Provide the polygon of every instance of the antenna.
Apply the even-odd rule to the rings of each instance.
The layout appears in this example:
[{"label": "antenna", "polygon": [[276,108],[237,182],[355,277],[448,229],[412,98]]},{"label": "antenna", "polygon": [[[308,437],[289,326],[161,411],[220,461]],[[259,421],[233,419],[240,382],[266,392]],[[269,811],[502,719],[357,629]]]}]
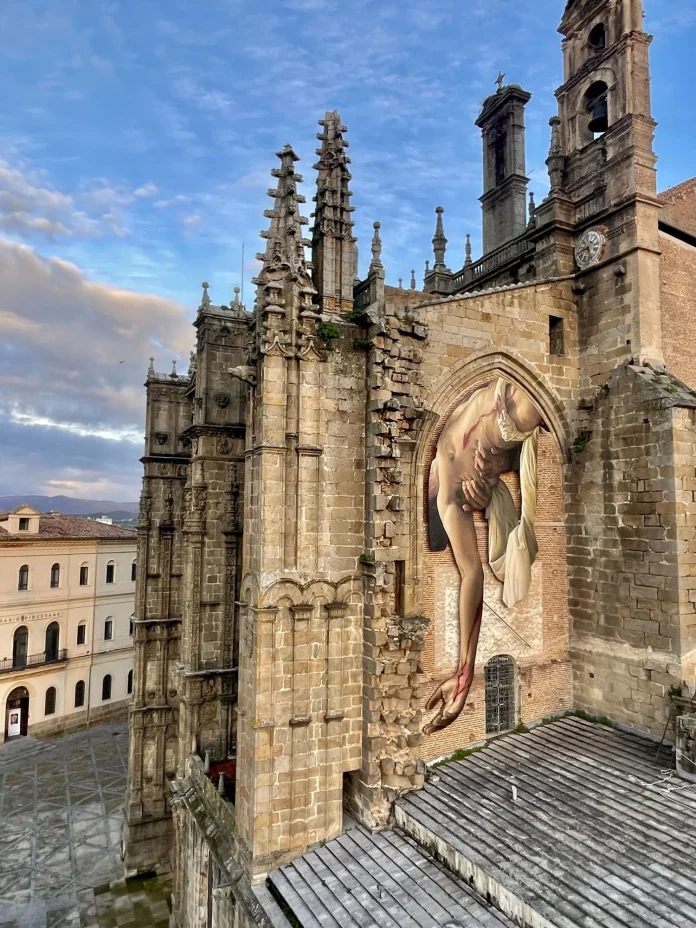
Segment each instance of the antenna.
[{"label": "antenna", "polygon": [[244,260],[245,244],[243,241],[242,245],[241,258],[241,298],[240,300],[243,307],[244,304]]}]

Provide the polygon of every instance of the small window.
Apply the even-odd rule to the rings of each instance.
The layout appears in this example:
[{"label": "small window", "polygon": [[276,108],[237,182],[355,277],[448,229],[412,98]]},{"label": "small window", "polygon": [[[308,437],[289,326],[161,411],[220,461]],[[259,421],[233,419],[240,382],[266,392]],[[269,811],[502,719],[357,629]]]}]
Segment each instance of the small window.
[{"label": "small window", "polygon": [[505,179],[507,175],[507,133],[501,130],[495,138],[494,147],[495,171],[495,181],[496,185],[501,184]]},{"label": "small window", "polygon": [[18,669],[25,667],[27,665],[28,653],[28,630],[26,626],[21,626],[15,630],[13,638],[13,668]]},{"label": "small window", "polygon": [[103,678],[102,687],[102,701],[108,700],[111,698],[112,688],[112,678],[110,674],[108,674]]},{"label": "small window", "polygon": [[592,29],[589,34],[588,43],[591,49],[596,52],[606,48],[606,30],[603,23],[597,23]]},{"label": "small window", "polygon": [[58,588],[60,583],[60,565],[56,563],[52,565],[50,577],[50,588]]},{"label": "small window", "polygon": [[30,520],[26,517],[19,517],[19,531],[29,531],[30,524]]},{"label": "small window", "polygon": [[395,582],[394,587],[395,609],[397,616],[405,616],[405,561],[399,560],[395,562]]},{"label": "small window", "polygon": [[136,581],[137,569],[137,563],[135,560],[132,562],[131,569],[131,581],[134,582]]},{"label": "small window", "polygon": [[56,687],[49,687],[46,692],[45,699],[45,715],[51,715],[55,713],[56,705]]},{"label": "small window", "polygon": [[129,621],[129,636],[132,637],[133,635],[133,631],[134,627],[132,618]]},{"label": "small window", "polygon": [[76,683],[75,688],[75,695],[74,704],[75,708],[84,706],[85,696],[85,682],[81,680]]},{"label": "small window", "polygon": [[114,583],[115,563],[112,561],[106,565],[106,584]]},{"label": "small window", "polygon": [[18,575],[18,591],[28,591],[29,569],[28,565],[24,565],[20,567]]},{"label": "small window", "polygon": [[106,619],[104,627],[104,640],[111,640],[113,636],[113,623],[111,619]]},{"label": "small window", "polygon": [[560,356],[564,356],[564,336],[563,319],[560,317],[549,316],[549,351],[551,355]]},{"label": "small window", "polygon": [[515,665],[513,659],[506,655],[499,655],[490,659],[484,669],[485,705],[486,734],[498,733],[510,730],[515,726]]},{"label": "small window", "polygon": [[86,641],[86,623],[80,623],[77,628],[77,634],[76,641],[77,645],[84,645]]},{"label": "small window", "polygon": [[53,622],[48,625],[45,634],[45,657],[47,662],[54,662],[60,659],[59,645],[60,633],[60,627],[57,622]]},{"label": "small window", "polygon": [[132,693],[133,685],[133,671],[132,669],[128,672],[127,681],[127,693],[130,694]]},{"label": "small window", "polygon": [[89,572],[89,568],[87,564],[80,565],[79,583],[81,586],[88,585]]}]

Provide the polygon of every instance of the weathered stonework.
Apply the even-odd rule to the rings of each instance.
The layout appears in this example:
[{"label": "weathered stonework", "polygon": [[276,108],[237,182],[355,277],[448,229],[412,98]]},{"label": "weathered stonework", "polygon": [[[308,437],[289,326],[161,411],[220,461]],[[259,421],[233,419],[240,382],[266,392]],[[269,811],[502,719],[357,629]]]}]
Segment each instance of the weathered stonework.
[{"label": "weathered stonework", "polygon": [[[373,831],[388,825],[394,799],[423,785],[426,763],[501,732],[576,708],[661,736],[675,689],[696,675],[696,495],[696,333],[690,311],[696,244],[688,233],[691,187],[663,200],[672,211],[670,227],[659,225],[649,100],[648,47],[638,3],[575,0],[563,18],[565,70],[549,153],[550,195],[525,213],[524,90],[502,86],[484,104],[486,254],[456,271],[447,268],[443,208],[437,207],[433,265],[423,291],[386,286],[379,223],[375,223],[369,272],[357,283],[345,129],[335,111],[322,119],[312,241],[303,237],[297,156],[289,145],[280,151],[253,312],[211,305],[204,286],[192,372],[187,378],[150,373],[136,616],[136,664],[126,841],[127,866],[147,867],[174,852],[174,920],[179,928],[277,926],[284,916],[264,889],[265,874],[343,833],[345,811]],[[491,552],[492,487],[509,499],[508,537],[526,549],[528,572],[523,596],[504,600],[500,558]],[[462,660],[464,587],[481,576],[472,661]],[[468,447],[475,476],[463,469],[441,497],[440,471]],[[465,521],[469,559],[455,556],[461,535],[443,528],[447,506]],[[448,422],[476,408],[478,419],[447,446]],[[586,37],[602,16],[606,43],[591,48]],[[486,417],[494,438],[468,443]],[[679,722],[679,737],[691,752],[690,723]],[[607,121],[595,139],[589,117]],[[523,427],[525,402],[534,415]]]}]

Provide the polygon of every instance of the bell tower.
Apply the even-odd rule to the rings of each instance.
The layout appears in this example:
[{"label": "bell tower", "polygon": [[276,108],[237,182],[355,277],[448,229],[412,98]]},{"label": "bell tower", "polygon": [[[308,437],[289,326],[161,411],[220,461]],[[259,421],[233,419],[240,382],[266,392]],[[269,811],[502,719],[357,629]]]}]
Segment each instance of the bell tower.
[{"label": "bell tower", "polygon": [[558,31],[563,35],[564,83],[556,92],[559,114],[551,120],[552,136],[548,161],[550,194],[536,212],[536,255],[538,276],[576,273],[580,320],[579,333],[583,387],[603,384],[613,368],[628,361],[662,363],[659,291],[658,203],[656,193],[656,157],[653,150],[654,123],[650,103],[649,48],[652,38],[643,31],[642,0],[569,0]]},{"label": "bell tower", "polygon": [[532,95],[517,85],[503,85],[504,74],[500,74],[498,80],[498,91],[485,100],[476,124],[482,131],[483,155],[484,192],[480,199],[483,217],[483,254],[488,254],[500,246],[524,233],[527,224],[526,195],[528,180],[525,171],[525,133],[524,110]]}]

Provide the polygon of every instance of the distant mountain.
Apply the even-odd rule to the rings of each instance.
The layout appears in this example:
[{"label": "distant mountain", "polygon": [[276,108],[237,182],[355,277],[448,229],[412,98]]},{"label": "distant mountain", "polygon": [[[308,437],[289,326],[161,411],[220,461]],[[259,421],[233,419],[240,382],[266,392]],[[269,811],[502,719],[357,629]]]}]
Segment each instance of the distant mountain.
[{"label": "distant mountain", "polygon": [[23,504],[29,504],[43,513],[53,509],[65,515],[111,515],[114,520],[127,518],[129,514],[137,514],[139,506],[138,502],[120,502],[108,500],[91,500],[75,498],[61,495],[55,496],[29,495],[25,496],[0,496],[0,511],[9,511]]}]

